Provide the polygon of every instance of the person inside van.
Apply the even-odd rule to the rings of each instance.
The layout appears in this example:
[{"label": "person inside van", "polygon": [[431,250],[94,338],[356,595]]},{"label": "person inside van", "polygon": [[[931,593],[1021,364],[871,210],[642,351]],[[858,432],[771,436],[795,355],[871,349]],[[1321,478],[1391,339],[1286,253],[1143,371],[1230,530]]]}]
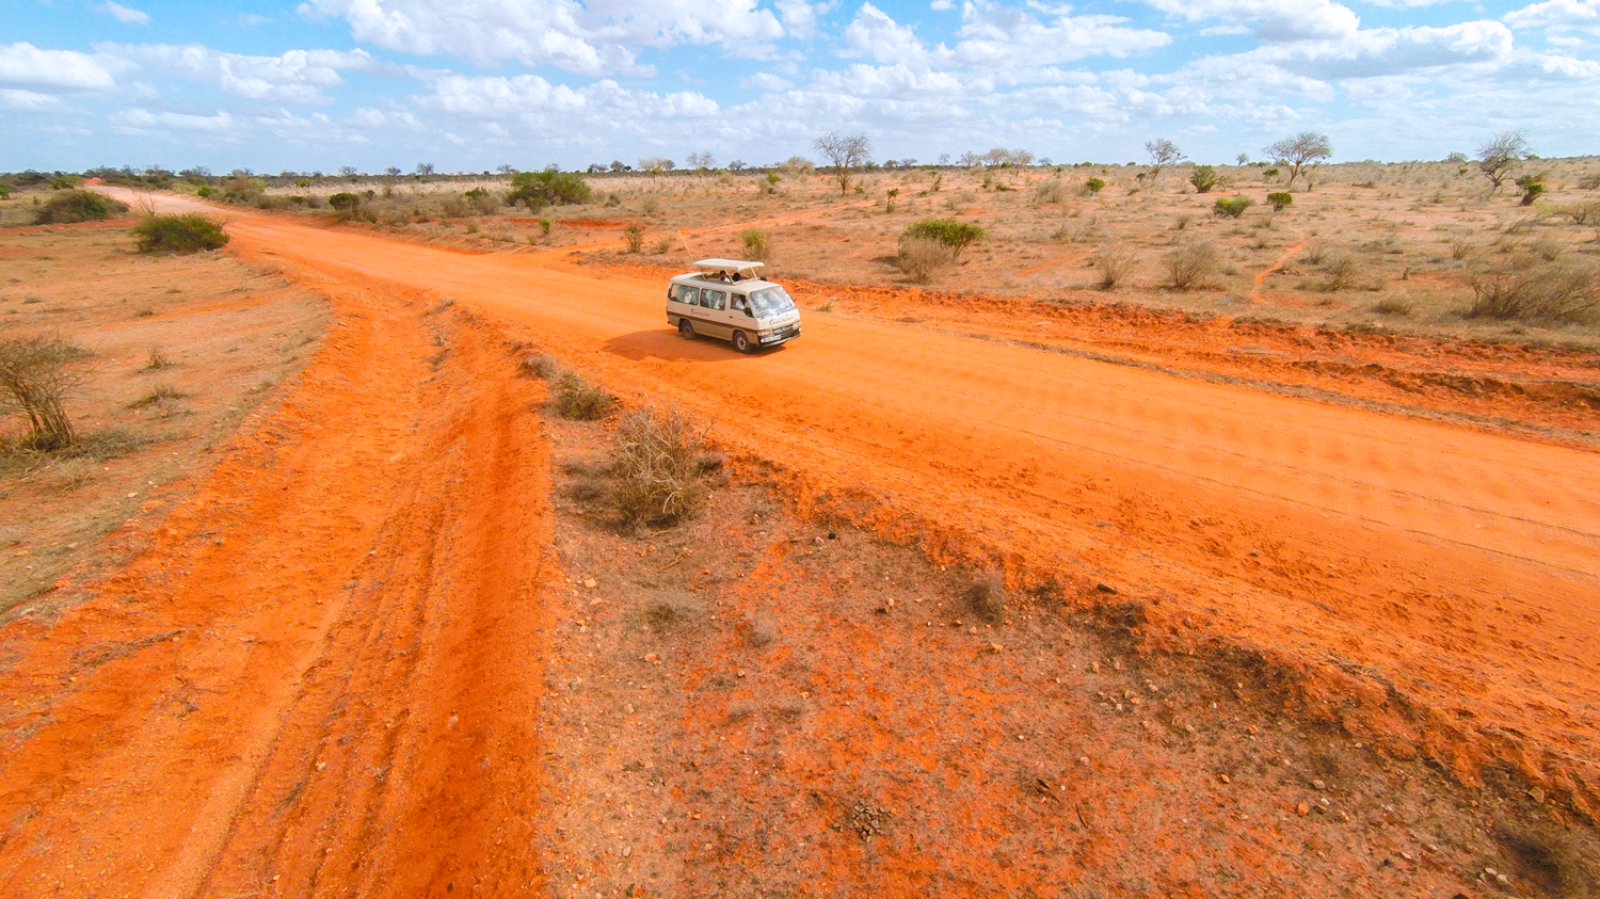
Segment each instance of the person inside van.
[{"label": "person inside van", "polygon": [[732,307],[734,311],[744,313],[750,315],[750,308],[746,299],[744,296],[735,296],[733,300]]}]

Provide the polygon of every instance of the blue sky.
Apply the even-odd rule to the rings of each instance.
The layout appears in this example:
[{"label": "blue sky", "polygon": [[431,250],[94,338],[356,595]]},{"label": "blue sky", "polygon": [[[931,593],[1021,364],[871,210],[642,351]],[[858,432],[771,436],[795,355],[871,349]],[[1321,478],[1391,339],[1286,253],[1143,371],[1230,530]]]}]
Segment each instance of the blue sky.
[{"label": "blue sky", "polygon": [[682,162],[692,152],[759,165],[811,152],[813,138],[827,131],[867,134],[877,159],[935,160],[1003,145],[1057,161],[1141,161],[1146,140],[1167,137],[1198,162],[1227,162],[1306,129],[1329,134],[1337,160],[1435,159],[1474,148],[1499,131],[1520,127],[1544,157],[1600,153],[1600,0],[1471,3],[1448,0],[1122,0],[1075,4],[1019,0],[655,0],[313,0],[253,3],[158,0],[5,0],[0,36],[0,170],[160,165],[265,171],[412,168],[425,161],[443,171],[582,166],[660,156]]}]

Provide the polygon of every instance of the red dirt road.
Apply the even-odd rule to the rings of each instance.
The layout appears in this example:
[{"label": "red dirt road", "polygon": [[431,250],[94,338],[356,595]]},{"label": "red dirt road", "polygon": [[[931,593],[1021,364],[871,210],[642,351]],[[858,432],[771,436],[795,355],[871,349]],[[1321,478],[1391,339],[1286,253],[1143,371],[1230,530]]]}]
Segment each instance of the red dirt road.
[{"label": "red dirt road", "polygon": [[[269,216],[230,212],[234,250],[331,296],[338,319],[325,349],[266,433],[253,433],[167,526],[167,540],[9,663],[0,681],[9,729],[31,735],[0,767],[1,807],[22,823],[0,850],[0,881],[42,895],[83,895],[109,882],[126,895],[310,894],[333,882],[362,894],[437,895],[456,882],[451,849],[427,837],[531,820],[525,813],[462,818],[464,808],[538,802],[532,766],[495,764],[496,757],[537,754],[529,709],[539,704],[541,622],[529,598],[542,582],[549,525],[531,382],[511,378],[497,334],[530,339],[618,392],[678,404],[710,420],[720,443],[780,467],[804,503],[928,545],[934,557],[1001,564],[1014,582],[1057,582],[1074,594],[1142,605],[1147,638],[1177,647],[1218,640],[1268,654],[1303,672],[1307,701],[1349,732],[1398,754],[1429,754],[1469,781],[1486,763],[1505,762],[1594,815],[1600,754],[1600,456],[1590,450],[1222,384],[898,323],[807,313],[804,338],[769,354],[742,358],[722,343],[682,341],[666,327],[659,279],[581,270],[554,253],[471,254]],[[523,852],[529,833],[473,833],[474,872],[502,884],[540,881]],[[109,622],[148,635],[148,642],[95,649]],[[511,695],[473,689],[483,682],[526,684]],[[223,682],[238,688],[212,701],[203,685]],[[320,752],[347,739],[355,752]]]},{"label": "red dirt road", "polygon": [[763,357],[742,358],[718,342],[682,342],[665,326],[660,282],[581,271],[548,254],[474,255],[268,217],[238,216],[229,230],[246,255],[276,255],[290,276],[434,292],[514,326],[615,388],[681,404],[715,421],[719,440],[787,468],[804,494],[865,492],[878,528],[918,536],[959,555],[990,555],[1031,578],[1107,581],[1125,598],[1147,599],[1157,627],[1215,634],[1366,685],[1336,711],[1350,729],[1386,735],[1387,684],[1443,713],[1437,726],[1404,736],[1468,777],[1483,758],[1473,745],[1488,741],[1532,771],[1546,770],[1594,810],[1594,788],[1570,777],[1579,770],[1600,774],[1600,478],[1600,454],[1494,433],[1316,402],[883,322],[808,315],[804,338]]}]

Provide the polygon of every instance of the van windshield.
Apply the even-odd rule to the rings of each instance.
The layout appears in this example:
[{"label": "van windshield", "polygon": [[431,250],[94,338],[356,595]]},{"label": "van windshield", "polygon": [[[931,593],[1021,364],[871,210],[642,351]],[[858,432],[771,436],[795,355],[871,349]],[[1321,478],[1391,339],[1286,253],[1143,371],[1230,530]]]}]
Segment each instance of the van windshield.
[{"label": "van windshield", "polygon": [[781,286],[771,286],[751,292],[750,297],[752,305],[757,317],[765,317],[794,311],[796,307],[793,301]]}]

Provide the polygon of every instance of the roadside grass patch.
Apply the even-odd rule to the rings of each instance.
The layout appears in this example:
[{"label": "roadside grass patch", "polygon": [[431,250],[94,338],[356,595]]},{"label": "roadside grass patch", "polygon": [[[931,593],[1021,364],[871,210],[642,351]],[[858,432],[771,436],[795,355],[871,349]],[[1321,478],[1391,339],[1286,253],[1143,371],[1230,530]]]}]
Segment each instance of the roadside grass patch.
[{"label": "roadside grass patch", "polygon": [[1550,261],[1532,257],[1513,260],[1505,269],[1477,271],[1469,281],[1475,300],[1467,313],[1468,317],[1540,322],[1581,323],[1593,321],[1600,310],[1600,289],[1596,282],[1596,273],[1587,266],[1565,261]]},{"label": "roadside grass patch", "polygon": [[114,214],[120,214],[128,211],[128,206],[97,193],[85,190],[67,190],[54,193],[35,213],[35,224],[66,224],[109,219]]},{"label": "roadside grass patch", "polygon": [[600,387],[589,382],[575,372],[564,371],[555,380],[555,408],[560,416],[569,420],[582,421],[594,421],[603,418],[611,412],[616,403],[616,398]]},{"label": "roadside grass patch", "polygon": [[175,215],[151,215],[134,226],[132,230],[140,253],[182,255],[218,249],[227,244],[230,239],[220,224],[204,216],[196,214],[179,214]]}]

